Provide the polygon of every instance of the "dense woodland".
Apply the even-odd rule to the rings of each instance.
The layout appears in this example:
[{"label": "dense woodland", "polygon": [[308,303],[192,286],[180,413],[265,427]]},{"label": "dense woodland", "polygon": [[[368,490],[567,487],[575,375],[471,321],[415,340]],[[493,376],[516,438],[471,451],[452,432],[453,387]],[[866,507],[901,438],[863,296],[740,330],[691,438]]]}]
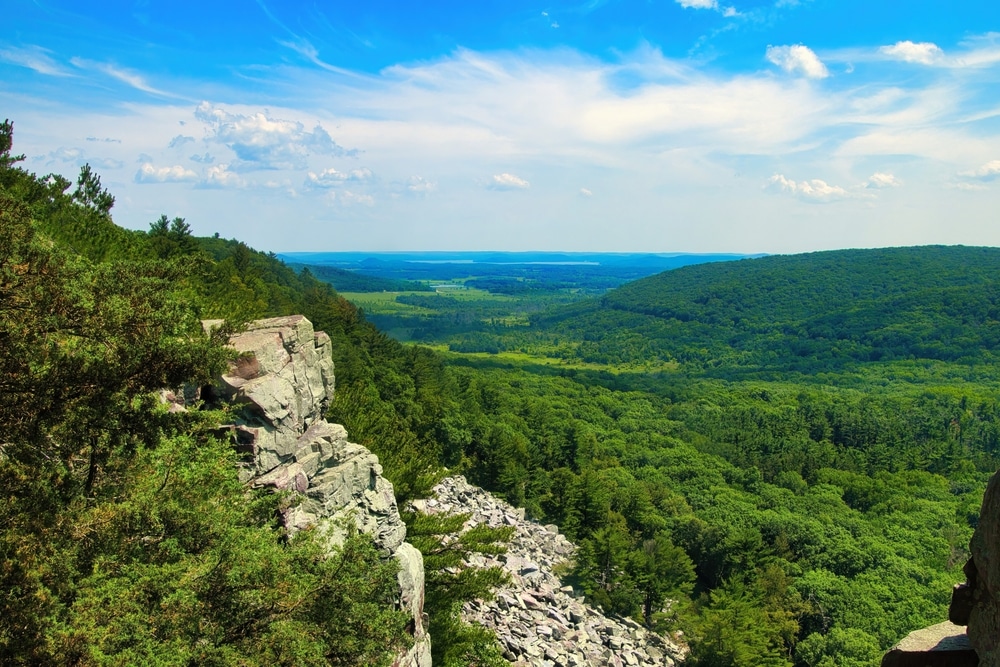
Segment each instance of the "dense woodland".
[{"label": "dense woodland", "polygon": [[[152,392],[219,371],[225,350],[200,332],[199,318],[226,317],[233,325],[258,317],[302,312],[334,339],[338,391],[329,416],[379,455],[401,502],[425,495],[445,471],[460,472],[577,540],[581,551],[562,574],[593,603],[664,632],[684,631],[694,666],[876,666],[881,652],[909,631],[944,619],[952,584],[960,579],[986,479],[998,466],[1000,415],[994,359],[998,321],[994,281],[1000,250],[963,248],[923,248],[825,253],[686,267],[633,283],[600,297],[540,313],[516,326],[494,322],[494,336],[516,335],[521,356],[444,354],[398,342],[376,329],[326,282],[234,240],[194,237],[182,218],[153,220],[147,233],[124,230],[111,222],[113,198],[87,166],[75,185],[59,176],[36,176],[18,168],[7,123],[0,135],[0,373],[4,441],[0,448],[0,661],[11,664],[380,664],[406,643],[403,621],[388,603],[393,576],[360,536],[326,560],[308,533],[287,541],[274,521],[274,496],[252,496],[237,483],[230,447],[210,437],[213,413],[166,414]],[[462,549],[494,550],[501,535],[480,535],[450,550],[439,541],[446,523],[409,515],[410,535],[428,556],[428,604],[437,665],[497,665],[499,658],[488,634],[457,622],[461,600],[487,592],[497,573],[453,574]],[[659,370],[640,370],[652,358]]]}]

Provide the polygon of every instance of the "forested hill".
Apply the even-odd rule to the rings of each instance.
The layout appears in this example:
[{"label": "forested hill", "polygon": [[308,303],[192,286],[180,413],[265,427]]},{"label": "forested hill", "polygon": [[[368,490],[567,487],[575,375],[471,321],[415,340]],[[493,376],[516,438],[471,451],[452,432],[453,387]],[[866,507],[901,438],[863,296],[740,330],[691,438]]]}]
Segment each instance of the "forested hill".
[{"label": "forested hill", "polygon": [[708,367],[752,366],[782,370],[818,371],[852,362],[924,359],[969,362],[991,360],[1000,341],[1000,291],[996,282],[1000,272],[1000,248],[926,246],[918,247],[835,251],[763,258],[686,267],[630,283],[598,299],[536,317],[532,323],[539,328],[581,340],[576,353],[585,360],[616,363],[655,358]]}]

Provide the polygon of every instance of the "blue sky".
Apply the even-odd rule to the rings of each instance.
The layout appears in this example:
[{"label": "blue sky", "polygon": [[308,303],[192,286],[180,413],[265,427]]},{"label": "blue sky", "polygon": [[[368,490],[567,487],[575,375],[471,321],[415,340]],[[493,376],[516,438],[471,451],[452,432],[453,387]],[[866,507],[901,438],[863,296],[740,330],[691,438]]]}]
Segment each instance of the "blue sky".
[{"label": "blue sky", "polygon": [[935,243],[1000,246],[1000,2],[863,2],[851,0],[591,0],[587,2],[223,2],[65,2],[7,0],[0,32],[0,115],[15,121],[15,150],[27,154],[29,170],[73,176],[89,161],[118,199],[113,213],[118,224],[143,230],[162,213],[186,218],[197,233],[237,237],[263,250],[523,250],[780,252]]}]

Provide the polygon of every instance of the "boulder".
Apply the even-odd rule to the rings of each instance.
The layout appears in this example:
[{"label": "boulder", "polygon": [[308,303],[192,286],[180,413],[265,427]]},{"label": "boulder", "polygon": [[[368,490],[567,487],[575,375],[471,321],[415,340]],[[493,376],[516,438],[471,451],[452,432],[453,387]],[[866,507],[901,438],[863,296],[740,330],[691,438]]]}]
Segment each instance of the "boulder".
[{"label": "boulder", "polygon": [[967,615],[968,633],[970,642],[978,654],[982,667],[1000,667],[1000,473],[996,473],[989,481],[981,509],[979,521],[970,543],[971,565],[966,570],[968,591],[963,591],[958,595],[959,601],[955,616]]},{"label": "boulder", "polygon": [[[325,333],[315,332],[309,320],[300,315],[255,321],[229,342],[241,354],[215,384],[200,389],[201,400],[228,405],[234,421],[220,429],[244,456],[240,474],[243,481],[253,486],[291,493],[295,501],[281,515],[289,533],[311,527],[321,532],[332,550],[341,544],[351,526],[373,537],[384,558],[394,558],[399,564],[399,603],[414,619],[410,625],[415,642],[411,650],[394,661],[398,667],[431,667],[430,644],[424,613],[424,571],[421,553],[405,541],[406,529],[400,517],[391,483],[385,479],[377,457],[364,447],[350,442],[343,426],[326,422],[324,416],[333,396],[335,381],[331,341]],[[176,393],[165,397],[173,409]]]},{"label": "boulder", "polygon": [[942,623],[912,632],[889,651],[883,658],[881,667],[976,667],[980,662],[970,643],[964,628],[947,621]]}]

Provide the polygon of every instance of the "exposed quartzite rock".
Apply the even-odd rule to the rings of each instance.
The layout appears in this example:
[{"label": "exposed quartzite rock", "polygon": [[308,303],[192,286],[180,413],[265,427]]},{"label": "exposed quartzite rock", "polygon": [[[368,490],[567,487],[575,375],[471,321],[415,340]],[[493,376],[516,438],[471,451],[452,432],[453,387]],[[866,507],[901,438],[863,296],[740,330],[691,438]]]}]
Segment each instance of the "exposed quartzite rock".
[{"label": "exposed quartzite rock", "polygon": [[335,384],[331,341],[325,333],[314,332],[312,324],[303,315],[256,321],[229,343],[242,354],[215,386],[202,389],[202,399],[226,402],[233,407],[234,423],[226,426],[245,458],[240,478],[254,486],[294,492],[300,500],[283,513],[284,525],[292,532],[311,526],[321,531],[333,548],[342,542],[349,521],[371,536],[384,557],[399,561],[400,605],[412,615],[413,648],[393,664],[399,667],[431,667],[430,642],[424,617],[424,573],[421,553],[405,541],[405,526],[400,518],[391,483],[383,477],[377,457],[362,446],[349,442],[345,427],[324,421],[324,414],[332,398]]},{"label": "exposed quartzite rock", "polygon": [[[972,566],[966,568],[969,591],[960,597],[973,599],[967,614],[969,640],[979,656],[979,664],[985,667],[1000,667],[1000,472],[990,479],[984,497],[979,520],[971,541]],[[956,613],[960,616],[964,609]]]},{"label": "exposed quartzite rock", "polygon": [[471,514],[465,528],[483,524],[495,527],[515,526],[515,533],[505,554],[498,557],[474,555],[467,564],[482,567],[500,565],[510,574],[511,584],[499,590],[492,601],[477,600],[466,604],[462,611],[464,620],[488,627],[496,633],[506,659],[516,665],[579,667],[594,665],[672,666],[684,657],[686,649],[674,641],[648,631],[629,619],[611,619],[574,597],[570,587],[564,587],[551,569],[571,556],[576,549],[553,525],[541,526],[524,519],[524,511],[515,508],[459,477],[446,478],[435,488],[436,498],[414,502],[416,509],[430,513]]},{"label": "exposed quartzite rock", "polygon": [[324,332],[314,332],[310,321],[300,315],[256,321],[250,324],[246,331],[233,337],[229,344],[244,355],[222,376],[218,388],[219,398],[242,408],[239,412],[239,428],[246,434],[241,444],[246,452],[249,468],[242,473],[247,478],[268,472],[287,460],[299,447],[299,438],[312,423],[322,420],[333,394],[335,383],[331,341]]},{"label": "exposed quartzite rock", "polygon": [[969,641],[964,628],[947,621],[942,623],[912,632],[883,657],[880,667],[975,667],[980,662]]}]

